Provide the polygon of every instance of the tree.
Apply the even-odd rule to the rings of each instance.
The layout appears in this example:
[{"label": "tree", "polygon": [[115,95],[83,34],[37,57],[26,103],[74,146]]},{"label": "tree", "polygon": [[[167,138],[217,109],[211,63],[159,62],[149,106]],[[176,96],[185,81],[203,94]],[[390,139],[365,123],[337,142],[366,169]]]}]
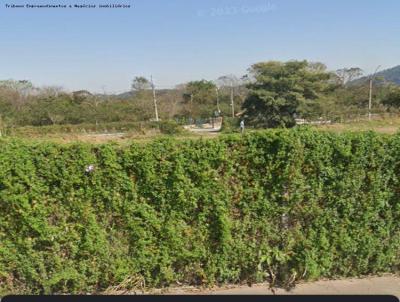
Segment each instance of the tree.
[{"label": "tree", "polygon": [[28,96],[36,89],[30,81],[26,80],[15,80],[9,79],[11,80],[4,80],[0,81],[0,88],[15,92],[15,96],[13,100],[13,104],[19,111],[23,105],[27,100]]},{"label": "tree", "polygon": [[358,78],[363,75],[363,70],[360,68],[356,67],[353,67],[349,68],[343,68],[336,71],[336,73],[338,84],[343,86],[357,78]]},{"label": "tree", "polygon": [[384,97],[383,96],[382,104],[388,107],[390,107],[398,109],[400,108],[400,87],[395,85],[389,85],[387,88],[388,91]]},{"label": "tree", "polygon": [[151,83],[147,78],[140,76],[139,77],[135,77],[133,81],[132,82],[131,89],[137,92],[143,92],[143,91],[151,89]]},{"label": "tree", "polygon": [[135,111],[140,112],[142,119],[152,119],[154,112],[152,92],[152,82],[148,79],[142,76],[138,76],[140,77],[135,77],[132,83],[131,87],[134,92],[133,104]]},{"label": "tree", "polygon": [[236,108],[240,108],[245,100],[248,93],[246,85],[248,81],[248,77],[246,76],[239,78],[234,75],[226,75],[218,78],[216,82],[219,88],[221,99],[228,101],[229,105],[229,115],[234,116],[236,112]]},{"label": "tree", "polygon": [[[60,86],[46,86],[41,88],[40,87],[39,91],[41,95],[52,96],[56,96],[56,98],[59,94],[63,93],[63,88]],[[75,93],[76,92],[72,93],[75,94]]]},{"label": "tree", "polygon": [[91,113],[92,119],[93,117],[96,125],[97,126],[99,122],[99,116],[100,114],[99,107],[103,101],[99,96],[93,95],[89,94],[91,95],[86,95],[85,100],[84,98],[83,104],[87,106],[89,109],[88,111]]},{"label": "tree", "polygon": [[260,127],[291,127],[295,125],[295,117],[299,115],[304,116],[317,104],[319,99],[324,95],[329,86],[329,81],[331,74],[326,71],[326,67],[321,64],[310,63],[306,61],[290,61],[285,63],[273,61],[257,63],[251,67],[250,72],[254,80],[247,86],[249,90],[249,95],[242,106],[245,111],[245,117],[248,123]]},{"label": "tree", "polygon": [[61,124],[65,122],[71,111],[73,104],[71,97],[67,94],[64,93],[57,96],[40,96],[30,102],[23,110],[19,118],[19,123],[37,126],[48,125]]},{"label": "tree", "polygon": [[34,90],[34,86],[33,85],[30,81],[26,80],[13,80],[9,79],[11,80],[4,80],[0,81],[0,87],[6,87],[14,90],[21,94],[27,95],[30,91]]},{"label": "tree", "polygon": [[201,80],[199,81],[192,81],[186,84],[185,89],[183,96],[186,103],[189,103],[189,110],[192,117],[210,117],[216,108],[216,92],[215,94],[216,85],[211,81]]},{"label": "tree", "polygon": [[[90,98],[94,96],[88,91],[86,90],[79,90],[77,91],[72,92],[72,97],[75,103],[80,104],[81,104],[87,101]],[[58,95],[57,93],[56,96]]]},{"label": "tree", "polygon": [[158,93],[157,97],[158,101],[158,106],[160,114],[161,119],[171,119],[175,117],[178,117],[182,112],[182,91],[178,88],[175,89],[165,90]]}]

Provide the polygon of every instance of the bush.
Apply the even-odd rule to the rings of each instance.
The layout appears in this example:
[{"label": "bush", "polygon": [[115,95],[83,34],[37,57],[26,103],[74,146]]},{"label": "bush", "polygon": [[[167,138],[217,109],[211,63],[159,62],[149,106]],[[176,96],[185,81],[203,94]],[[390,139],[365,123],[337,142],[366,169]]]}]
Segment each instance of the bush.
[{"label": "bush", "polygon": [[166,134],[170,135],[179,134],[183,132],[183,128],[175,121],[171,120],[165,120],[167,121],[163,121],[159,122],[159,125],[160,131],[162,134]]},{"label": "bush", "polygon": [[354,276],[398,271],[400,262],[400,135],[387,136],[370,133],[337,134],[295,129],[228,136],[213,140],[176,141],[171,139],[158,140],[146,145],[133,144],[127,148],[112,144],[93,146],[87,144],[63,145],[7,140],[0,141],[0,293],[79,293],[98,292],[134,276],[145,279],[147,286],[165,286],[179,282],[187,284],[204,284],[252,282],[266,281],[289,285],[292,281]]}]

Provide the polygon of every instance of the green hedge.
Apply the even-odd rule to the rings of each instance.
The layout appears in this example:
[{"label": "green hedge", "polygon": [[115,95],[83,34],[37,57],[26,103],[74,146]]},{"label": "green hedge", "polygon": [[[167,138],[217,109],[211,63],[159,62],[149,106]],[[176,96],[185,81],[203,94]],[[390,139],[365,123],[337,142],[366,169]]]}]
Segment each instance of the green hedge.
[{"label": "green hedge", "polygon": [[[273,131],[223,137],[213,140],[176,141],[171,139],[158,140],[146,145],[134,144],[126,148],[112,144],[93,146],[84,144],[66,145],[0,140],[0,293],[79,293],[98,292],[131,278],[143,278],[148,286],[167,286],[178,282],[188,284],[210,284],[268,281],[275,284],[288,284],[302,279],[309,280],[325,277],[345,277],[398,271],[400,263],[400,136],[385,136],[372,133],[335,134],[306,130]],[[95,166],[91,172],[85,171],[89,165]]]}]

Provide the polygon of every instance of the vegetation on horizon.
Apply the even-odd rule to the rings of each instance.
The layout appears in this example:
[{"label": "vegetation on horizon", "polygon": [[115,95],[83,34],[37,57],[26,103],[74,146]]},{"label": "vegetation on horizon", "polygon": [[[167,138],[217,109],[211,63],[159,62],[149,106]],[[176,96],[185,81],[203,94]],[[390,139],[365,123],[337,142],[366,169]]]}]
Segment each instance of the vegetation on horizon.
[{"label": "vegetation on horizon", "polygon": [[[322,119],[338,121],[354,116],[366,115],[368,111],[369,85],[364,81],[353,81],[362,75],[360,68],[344,68],[335,72],[328,71],[324,64],[304,61],[283,62],[265,62],[254,64],[249,70],[249,74],[240,78],[230,75],[221,77],[216,81],[199,80],[180,85],[172,89],[156,90],[158,110],[161,120],[175,120],[180,123],[186,123],[220,114],[227,117],[238,114],[247,120],[247,124],[260,128],[293,127],[295,118],[310,119]],[[94,95],[85,90],[68,93],[57,87],[36,88],[28,81],[0,81],[0,129],[30,126],[65,125],[121,123],[133,123],[154,120],[154,107],[151,81],[143,77],[136,77],[132,83],[132,93],[128,96]],[[397,112],[400,107],[400,86],[377,79],[373,91],[373,112]]]}]

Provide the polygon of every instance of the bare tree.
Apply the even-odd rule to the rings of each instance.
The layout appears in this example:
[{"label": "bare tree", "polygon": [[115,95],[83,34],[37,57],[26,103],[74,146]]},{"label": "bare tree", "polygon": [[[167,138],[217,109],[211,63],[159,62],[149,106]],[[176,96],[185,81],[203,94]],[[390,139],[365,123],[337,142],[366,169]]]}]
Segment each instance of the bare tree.
[{"label": "bare tree", "polygon": [[222,76],[218,78],[217,83],[219,83],[220,88],[229,90],[230,98],[231,114],[233,118],[235,115],[235,105],[234,101],[235,93],[235,87],[238,86],[237,84],[239,80],[238,79],[235,75],[225,75],[227,76]]},{"label": "bare tree", "polygon": [[14,92],[15,98],[14,96],[13,102],[17,109],[18,110],[20,110],[23,104],[27,101],[28,97],[32,92],[35,89],[33,85],[30,81],[26,80],[13,80],[9,79],[11,80],[6,80],[0,81],[0,88]]},{"label": "bare tree", "polygon": [[336,71],[336,75],[338,79],[339,84],[344,86],[345,85],[349,82],[350,82],[359,77],[363,75],[363,71],[361,68],[355,67],[351,67],[353,68],[346,68],[340,69]]},{"label": "bare tree", "polygon": [[[243,103],[247,96],[248,92],[247,85],[252,79],[247,75],[245,75],[239,78],[234,75],[226,75],[218,78],[216,82],[220,92],[225,92],[226,96],[229,94],[231,110],[231,114],[234,118],[235,114],[235,107],[239,101],[239,105]],[[236,98],[236,103],[235,101]]]},{"label": "bare tree", "polygon": [[39,92],[40,94],[46,96],[53,96],[58,97],[59,94],[63,92],[63,87],[59,86],[45,86],[41,88],[40,87]]}]

